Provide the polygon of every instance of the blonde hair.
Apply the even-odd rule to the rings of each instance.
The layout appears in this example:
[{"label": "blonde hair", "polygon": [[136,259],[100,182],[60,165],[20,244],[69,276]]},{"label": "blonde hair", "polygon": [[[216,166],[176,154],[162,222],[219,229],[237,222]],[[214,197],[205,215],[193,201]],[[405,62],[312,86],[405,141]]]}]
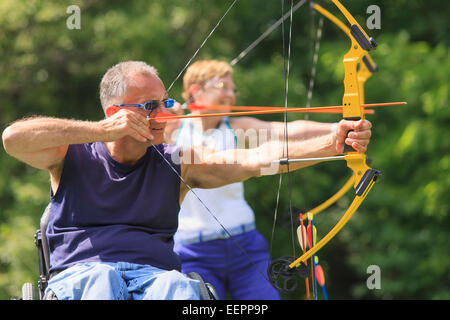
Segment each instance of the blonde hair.
[{"label": "blonde hair", "polygon": [[182,96],[186,101],[190,101],[192,97],[189,91],[189,89],[192,84],[196,84],[203,85],[207,81],[215,77],[222,77],[227,76],[232,74],[232,68],[227,62],[215,60],[200,60],[191,65],[187,70],[183,78],[183,91]]}]

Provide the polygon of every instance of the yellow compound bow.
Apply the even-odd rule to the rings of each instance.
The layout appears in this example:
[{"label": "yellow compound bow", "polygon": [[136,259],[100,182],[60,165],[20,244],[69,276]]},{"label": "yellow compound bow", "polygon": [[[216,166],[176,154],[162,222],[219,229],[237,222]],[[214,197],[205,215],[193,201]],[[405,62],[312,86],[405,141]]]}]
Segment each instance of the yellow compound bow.
[{"label": "yellow compound bow", "polygon": [[[312,248],[307,251],[294,261],[284,258],[273,261],[269,267],[268,273],[270,281],[279,289],[289,289],[296,285],[295,277],[297,274],[303,277],[307,276],[307,272],[305,264],[307,260],[325,245],[340,231],[353,215],[364,200],[370,190],[381,173],[380,171],[370,168],[367,164],[366,154],[357,152],[351,147],[345,144],[344,149],[344,155],[340,156],[320,158],[296,159],[281,159],[277,162],[281,165],[287,165],[294,162],[323,161],[345,160],[348,167],[353,171],[352,183],[355,190],[355,197],[343,216],[327,235],[323,238]],[[350,24],[349,33],[350,34],[351,46],[349,50],[345,55],[343,59],[345,73],[344,82],[344,93],[342,101],[343,109],[343,118],[347,120],[357,121],[365,118],[362,102],[364,97],[361,93],[361,87],[365,81],[361,81],[366,75],[362,71],[358,82],[358,64],[362,61],[366,68],[367,66],[363,59],[368,56],[368,52],[377,45],[374,39],[369,37],[355,19],[341,3],[337,0],[331,0],[345,17]],[[279,278],[284,281],[283,288],[278,285]],[[288,288],[288,283],[290,283],[290,288]],[[324,203],[324,207],[328,204]],[[366,58],[366,61],[371,61]]]}]

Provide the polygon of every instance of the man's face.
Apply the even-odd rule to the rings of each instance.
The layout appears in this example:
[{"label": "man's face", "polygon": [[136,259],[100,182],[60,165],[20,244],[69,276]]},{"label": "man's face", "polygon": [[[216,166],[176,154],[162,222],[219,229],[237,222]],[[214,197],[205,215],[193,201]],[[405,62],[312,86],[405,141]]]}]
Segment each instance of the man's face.
[{"label": "man's face", "polygon": [[[163,100],[168,97],[164,86],[161,80],[156,76],[145,74],[138,74],[133,77],[133,81],[128,87],[127,93],[122,103],[125,104],[139,104],[153,100]],[[153,144],[159,144],[163,142],[164,135],[164,131],[166,124],[165,122],[157,122],[153,120],[148,122],[151,133],[154,137],[152,141]],[[144,116],[148,116],[152,117],[158,113],[166,111],[164,106],[160,106],[151,113],[141,108],[131,108],[132,111],[142,114]]]},{"label": "man's face", "polygon": [[[234,105],[235,101],[235,85],[230,75],[226,76],[220,77],[215,77],[205,82],[201,88],[194,95],[195,103],[202,105],[218,105],[229,106]],[[225,107],[224,110],[218,110],[218,112],[227,111]]]}]

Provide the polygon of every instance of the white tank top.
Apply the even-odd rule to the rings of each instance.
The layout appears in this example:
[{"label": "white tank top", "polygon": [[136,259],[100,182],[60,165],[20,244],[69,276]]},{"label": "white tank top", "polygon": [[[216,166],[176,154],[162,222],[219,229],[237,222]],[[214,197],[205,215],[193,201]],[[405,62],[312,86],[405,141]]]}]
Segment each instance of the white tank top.
[{"label": "white tank top", "polygon": [[[213,189],[202,189],[194,188],[193,190],[225,228],[233,235],[254,229],[254,214],[244,197],[244,192],[243,183],[240,182]],[[175,236],[175,241],[184,244],[221,238],[226,238],[227,234],[192,192],[188,191],[181,205],[179,216],[179,225],[178,230]],[[224,118],[217,128],[206,132],[202,132],[196,129],[192,123],[192,119],[184,119],[181,125],[176,138],[175,145],[180,146],[203,146],[217,150],[223,150],[236,148],[237,143],[235,134],[229,123],[228,118]]]}]

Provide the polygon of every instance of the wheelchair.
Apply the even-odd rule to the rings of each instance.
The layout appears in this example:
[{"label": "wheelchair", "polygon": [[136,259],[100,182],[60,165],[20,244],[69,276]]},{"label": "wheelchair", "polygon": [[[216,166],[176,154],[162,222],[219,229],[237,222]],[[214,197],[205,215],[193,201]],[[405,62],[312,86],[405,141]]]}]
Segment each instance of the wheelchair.
[{"label": "wheelchair", "polygon": [[[37,248],[39,268],[38,290],[39,296],[36,298],[34,285],[31,283],[24,283],[22,287],[22,297],[17,300],[57,300],[56,296],[45,296],[45,290],[52,275],[49,273],[50,267],[50,257],[47,239],[46,238],[46,230],[49,222],[50,214],[50,204],[48,204],[40,220],[40,229],[37,230],[35,234],[35,244]],[[199,274],[195,272],[191,272],[185,275],[192,279],[197,280],[200,282],[199,290],[200,300],[219,300],[218,296],[213,286],[209,283],[205,283]]]}]

